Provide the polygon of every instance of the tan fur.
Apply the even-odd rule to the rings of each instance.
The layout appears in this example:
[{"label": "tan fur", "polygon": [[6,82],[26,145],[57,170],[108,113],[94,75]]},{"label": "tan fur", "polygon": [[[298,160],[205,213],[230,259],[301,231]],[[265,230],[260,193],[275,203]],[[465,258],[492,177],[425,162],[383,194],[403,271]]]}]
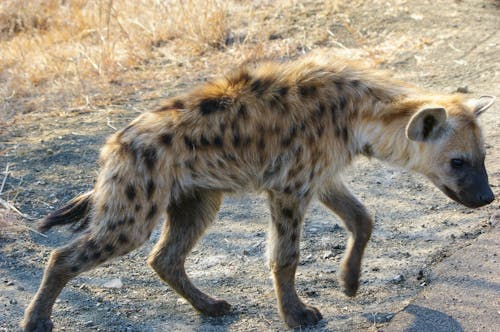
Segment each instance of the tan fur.
[{"label": "tan fur", "polygon": [[[292,327],[316,323],[322,317],[318,310],[303,303],[295,292],[295,272],[299,256],[299,239],[304,214],[310,201],[316,194],[323,203],[340,216],[351,234],[340,277],[346,294],[353,297],[358,289],[361,259],[372,230],[371,219],[363,206],[351,195],[338,176],[358,155],[363,154],[423,173],[437,183],[445,176],[440,170],[444,165],[435,161],[436,156],[450,157],[446,151],[460,151],[475,159],[483,157],[482,140],[473,116],[460,97],[427,95],[414,88],[357,65],[324,57],[310,57],[287,63],[266,63],[244,67],[218,80],[208,83],[189,93],[172,99],[156,111],[141,115],[128,126],[111,137],[102,150],[100,160],[101,169],[91,199],[92,208],[87,230],[73,242],[52,252],[40,289],[26,311],[23,326],[28,330],[48,330],[53,303],[64,285],[75,276],[113,257],[124,254],[144,243],[163,214],[168,216],[162,236],[148,261],[158,274],[198,310],[209,315],[221,315],[230,309],[228,302],[214,299],[198,290],[189,280],[184,270],[184,260],[196,241],[215,217],[223,193],[248,190],[266,191],[269,196],[272,219],[270,230],[269,253],[280,312],[287,324]],[[411,141],[404,135],[410,116],[429,103],[440,105],[447,110],[449,119],[442,129],[442,139],[431,143]]]}]

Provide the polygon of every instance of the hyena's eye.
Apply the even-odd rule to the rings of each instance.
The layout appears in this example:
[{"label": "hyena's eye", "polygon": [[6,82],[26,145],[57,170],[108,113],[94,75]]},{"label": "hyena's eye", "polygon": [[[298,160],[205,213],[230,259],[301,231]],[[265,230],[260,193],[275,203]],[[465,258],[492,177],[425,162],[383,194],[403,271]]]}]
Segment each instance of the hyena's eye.
[{"label": "hyena's eye", "polygon": [[454,168],[461,168],[464,164],[464,160],[456,158],[452,159],[451,160],[451,166]]}]

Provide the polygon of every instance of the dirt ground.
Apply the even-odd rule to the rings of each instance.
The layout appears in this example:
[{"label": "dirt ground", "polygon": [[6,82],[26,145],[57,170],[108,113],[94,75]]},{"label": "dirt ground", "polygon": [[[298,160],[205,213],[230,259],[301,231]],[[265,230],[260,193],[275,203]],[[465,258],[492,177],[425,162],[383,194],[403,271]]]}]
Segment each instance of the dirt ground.
[{"label": "dirt ground", "polygon": [[[324,318],[314,331],[343,331],[380,330],[423,289],[432,282],[433,267],[456,249],[463,247],[480,234],[499,226],[500,207],[498,200],[483,209],[471,210],[452,202],[423,178],[367,159],[360,159],[345,177],[352,190],[374,215],[375,230],[363,263],[362,284],[358,296],[351,300],[341,293],[336,277],[339,262],[345,248],[346,234],[336,217],[315,201],[306,216],[297,281],[298,293],[309,303],[320,308]],[[265,198],[255,193],[225,198],[217,220],[189,258],[186,269],[197,285],[210,294],[225,299],[233,305],[232,315],[216,319],[201,316],[159,279],[146,263],[147,254],[159,236],[160,225],[141,249],[108,263],[75,279],[65,288],[54,307],[53,320],[57,330],[138,331],[278,331],[287,329],[279,318],[265,254],[267,225],[270,218]],[[293,29],[279,31],[275,38],[300,38],[300,31],[307,29],[328,29],[336,36],[336,42],[327,40],[313,47],[332,48],[343,54],[362,58],[370,47],[378,50],[398,44],[388,60],[379,64],[381,68],[393,70],[398,78],[441,92],[454,92],[459,88],[472,96],[487,95],[500,96],[500,1],[471,0],[467,1],[391,1],[392,7],[384,1],[372,1],[350,12],[349,23],[356,31],[332,21],[316,21],[314,1],[304,3]],[[9,164],[9,173],[1,197],[29,216],[40,218],[75,195],[91,188],[96,175],[98,152],[106,137],[142,112],[155,106],[161,100],[149,100],[140,97],[152,90],[165,97],[202,79],[209,68],[196,77],[184,77],[180,86],[167,86],[151,81],[138,86],[135,93],[120,97],[114,105],[95,109],[63,107],[59,110],[39,111],[15,117],[0,127],[0,172]],[[0,330],[16,330],[25,308],[38,287],[47,258],[52,249],[67,242],[72,236],[65,228],[52,231],[45,237],[28,230],[34,221],[18,219],[17,231],[7,227],[0,230]],[[493,191],[500,196],[500,107],[498,103],[480,118],[487,144],[487,166]],[[105,283],[119,278],[123,286],[109,289]]]}]

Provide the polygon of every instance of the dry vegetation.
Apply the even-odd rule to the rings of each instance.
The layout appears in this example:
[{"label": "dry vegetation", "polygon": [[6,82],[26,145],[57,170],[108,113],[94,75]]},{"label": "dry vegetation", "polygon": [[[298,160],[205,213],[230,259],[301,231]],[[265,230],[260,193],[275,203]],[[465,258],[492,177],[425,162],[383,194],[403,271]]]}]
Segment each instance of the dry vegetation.
[{"label": "dry vegetation", "polygon": [[[339,11],[344,1],[327,1],[314,3],[315,17],[309,17],[300,1],[287,0],[269,1],[233,0],[229,1],[213,0],[202,1],[194,0],[49,0],[43,1],[14,0],[0,2],[0,111],[5,121],[15,114],[59,108],[91,108],[116,103],[116,95],[131,94],[140,85],[151,86],[150,82],[168,82],[171,88],[178,81],[183,82],[197,77],[210,67],[206,74],[218,73],[249,59],[265,57],[292,56],[320,46],[335,46],[335,37],[328,28],[327,21],[339,21],[356,36],[356,30],[349,26],[348,10]],[[358,1],[349,2],[349,11],[359,6]],[[363,42],[358,34],[359,43]]]}]

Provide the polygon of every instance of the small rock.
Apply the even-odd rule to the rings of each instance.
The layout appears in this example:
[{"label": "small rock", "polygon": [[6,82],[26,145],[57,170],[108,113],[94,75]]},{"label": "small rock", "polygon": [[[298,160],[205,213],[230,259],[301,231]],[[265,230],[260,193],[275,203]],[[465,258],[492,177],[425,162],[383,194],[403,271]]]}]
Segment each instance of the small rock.
[{"label": "small rock", "polygon": [[88,321],[84,323],[85,328],[86,327],[90,327],[94,325],[94,322],[92,321]]},{"label": "small rock", "polygon": [[103,284],[102,287],[107,288],[122,288],[123,286],[123,284],[121,280],[122,279],[116,278],[108,281]]},{"label": "small rock", "polygon": [[84,283],[78,288],[82,290],[83,290],[87,289],[87,287],[85,283]]},{"label": "small rock", "polygon": [[391,282],[397,284],[403,283],[405,281],[405,277],[404,276],[400,274],[401,275],[398,275],[391,279]]},{"label": "small rock", "polygon": [[424,277],[424,272],[423,270],[419,270],[417,277],[417,280],[422,280]]},{"label": "small rock", "polygon": [[322,258],[324,259],[328,259],[333,257],[336,255],[331,251],[325,251],[323,254]]},{"label": "small rock", "polygon": [[9,280],[9,281],[6,282],[6,286],[10,286],[14,285],[14,282]]},{"label": "small rock", "polygon": [[179,306],[180,305],[187,304],[188,303],[186,299],[182,298],[178,298],[176,302]]},{"label": "small rock", "polygon": [[456,91],[457,93],[461,93],[465,94],[470,92],[468,86],[466,85],[467,86],[462,86],[457,88]]},{"label": "small rock", "polygon": [[248,250],[244,249],[243,251],[243,255],[248,256],[250,255],[250,252]]},{"label": "small rock", "polygon": [[13,299],[10,299],[9,303],[13,305],[17,304],[17,300]]},{"label": "small rock", "polygon": [[390,313],[376,313],[372,314],[363,314],[364,317],[368,319],[371,323],[377,323],[375,324],[385,323],[389,322],[394,316],[394,314]]}]

